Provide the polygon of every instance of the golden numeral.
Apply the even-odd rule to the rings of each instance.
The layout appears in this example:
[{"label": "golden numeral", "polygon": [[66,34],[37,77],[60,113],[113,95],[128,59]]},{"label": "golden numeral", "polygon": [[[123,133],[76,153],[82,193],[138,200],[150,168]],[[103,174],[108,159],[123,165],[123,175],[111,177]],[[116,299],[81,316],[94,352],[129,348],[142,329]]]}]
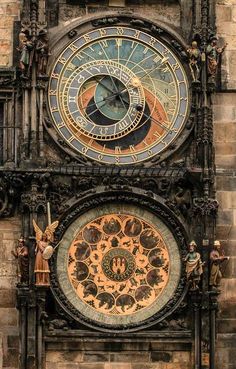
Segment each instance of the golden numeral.
[{"label": "golden numeral", "polygon": [[107,33],[105,29],[103,28],[99,29],[99,31],[101,36],[105,36]]},{"label": "golden numeral", "polygon": [[101,161],[102,161],[103,157],[103,155],[99,154],[98,156],[98,160]]},{"label": "golden numeral", "polygon": [[121,147],[117,146],[115,146],[115,154],[121,153]]},{"label": "golden numeral", "polygon": [[137,155],[132,155],[132,159],[134,162],[138,160],[138,159]]},{"label": "golden numeral", "polygon": [[157,132],[157,131],[152,134],[156,137],[159,138],[162,136]]},{"label": "golden numeral", "polygon": [[70,142],[71,143],[73,141],[74,137],[73,135],[71,136],[67,139],[69,143]]},{"label": "golden numeral", "polygon": [[122,44],[122,39],[116,39],[116,44],[119,48]]},{"label": "golden numeral", "polygon": [[101,47],[108,47],[108,45],[107,40],[101,40],[99,43]]},{"label": "golden numeral", "polygon": [[62,58],[58,59],[58,62],[63,63],[61,64],[65,65],[67,60],[65,58]]},{"label": "golden numeral", "polygon": [[154,46],[156,42],[156,39],[152,37],[151,37],[149,41],[149,44],[152,46]]},{"label": "golden numeral", "polygon": [[66,126],[65,125],[64,123],[61,123],[57,125],[58,129],[60,129]]},{"label": "golden numeral", "polygon": [[87,153],[88,149],[88,147],[86,146],[84,147],[82,147],[82,153],[85,154]]},{"label": "golden numeral", "polygon": [[49,90],[49,95],[56,95],[56,90]]},{"label": "golden numeral", "polygon": [[52,72],[51,77],[54,78],[59,79],[59,74],[53,73]]},{"label": "golden numeral", "polygon": [[118,35],[123,35],[124,31],[125,30],[121,27],[117,27],[117,31]]},{"label": "golden numeral", "polygon": [[85,41],[87,42],[91,41],[90,35],[88,34],[86,34],[83,36]]},{"label": "golden numeral", "polygon": [[140,35],[140,31],[136,30],[134,37],[138,39]]},{"label": "golden numeral", "polygon": [[173,70],[175,71],[180,68],[180,66],[177,62],[176,64],[172,65]]},{"label": "golden numeral", "polygon": [[72,44],[73,45],[69,45],[69,49],[70,49],[74,52],[76,52],[78,50],[78,46],[77,48],[76,46]]},{"label": "golden numeral", "polygon": [[161,142],[166,148],[167,144],[164,140],[161,140]]},{"label": "golden numeral", "polygon": [[131,152],[135,152],[135,147],[133,145],[129,145],[129,148]]}]

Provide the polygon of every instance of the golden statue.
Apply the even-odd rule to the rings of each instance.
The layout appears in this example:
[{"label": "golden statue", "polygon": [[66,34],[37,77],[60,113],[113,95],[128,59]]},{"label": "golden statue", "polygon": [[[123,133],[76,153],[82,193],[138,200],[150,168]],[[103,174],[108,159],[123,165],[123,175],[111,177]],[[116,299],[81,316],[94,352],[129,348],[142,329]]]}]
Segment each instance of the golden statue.
[{"label": "golden statue", "polygon": [[36,235],[36,246],[35,251],[36,255],[35,262],[34,271],[36,278],[35,284],[39,286],[50,286],[50,277],[49,279],[50,272],[48,260],[51,257],[53,252],[53,248],[50,244],[53,240],[54,232],[60,222],[56,221],[51,224],[49,224],[44,232],[41,230],[33,219],[33,225]]}]

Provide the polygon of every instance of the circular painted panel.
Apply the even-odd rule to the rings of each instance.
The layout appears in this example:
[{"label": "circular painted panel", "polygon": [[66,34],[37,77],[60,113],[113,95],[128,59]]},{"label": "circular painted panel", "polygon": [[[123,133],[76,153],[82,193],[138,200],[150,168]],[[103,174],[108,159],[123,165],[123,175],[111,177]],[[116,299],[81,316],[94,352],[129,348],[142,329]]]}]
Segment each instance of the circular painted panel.
[{"label": "circular painted panel", "polygon": [[178,285],[180,277],[181,265],[180,256],[177,244],[170,230],[158,217],[144,209],[131,205],[113,205],[109,204],[89,211],[74,221],[64,234],[57,256],[57,273],[60,286],[69,302],[85,317],[100,324],[120,326],[140,323],[154,315],[164,307],[173,296]]}]

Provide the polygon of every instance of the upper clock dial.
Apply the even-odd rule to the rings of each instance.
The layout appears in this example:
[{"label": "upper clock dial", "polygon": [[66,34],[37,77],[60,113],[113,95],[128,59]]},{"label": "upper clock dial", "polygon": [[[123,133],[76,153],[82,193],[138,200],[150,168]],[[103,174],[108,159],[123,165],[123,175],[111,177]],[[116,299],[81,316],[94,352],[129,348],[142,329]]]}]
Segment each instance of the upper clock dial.
[{"label": "upper clock dial", "polygon": [[126,27],[108,27],[94,30],[80,37],[66,47],[57,60],[53,68],[49,84],[48,95],[50,112],[57,129],[70,146],[91,159],[110,164],[132,164],[146,160],[163,151],[178,135],[181,131],[187,115],[189,95],[187,79],[183,68],[173,52],[157,39],[141,31]]}]

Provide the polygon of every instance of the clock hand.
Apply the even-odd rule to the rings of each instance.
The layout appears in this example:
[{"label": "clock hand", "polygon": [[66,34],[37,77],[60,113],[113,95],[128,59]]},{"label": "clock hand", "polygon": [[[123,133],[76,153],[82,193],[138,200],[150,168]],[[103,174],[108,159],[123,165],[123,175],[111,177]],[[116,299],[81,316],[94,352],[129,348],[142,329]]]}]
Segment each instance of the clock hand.
[{"label": "clock hand", "polygon": [[[149,71],[144,74],[144,75],[139,78],[137,78],[139,81],[145,77],[146,76],[150,74],[158,68],[160,67],[160,65],[165,62],[166,61],[167,61],[167,59],[163,61],[162,62],[161,64],[160,64],[159,64]],[[132,87],[127,87],[126,89],[118,91],[116,93],[112,92],[114,93],[108,97],[117,96],[124,93],[124,92],[128,91],[134,87],[135,86],[130,86]]]},{"label": "clock hand", "polygon": [[[121,93],[114,93],[106,97],[101,99],[90,105],[89,106],[91,107],[103,102],[107,102],[105,101],[110,100],[114,98],[114,97],[119,95]],[[86,107],[87,109],[87,105],[85,106],[81,106],[80,108],[84,110]],[[128,101],[127,104],[129,104]]]},{"label": "clock hand", "polygon": [[110,92],[112,92],[112,95],[111,95],[108,97],[113,96],[113,93],[114,94],[114,98],[118,92],[118,94],[119,98],[124,108],[125,108],[125,105],[121,97],[119,96],[118,89],[112,77],[110,76],[109,76],[116,91],[115,94],[114,91],[107,86],[100,80],[99,80],[95,77],[94,77],[96,81],[97,82],[103,86],[104,88]]},{"label": "clock hand", "polygon": [[[157,124],[162,128],[168,132],[170,129],[161,123],[161,122],[154,118],[150,115],[148,115],[143,112],[142,115],[146,117],[148,120],[150,117],[153,122]],[[143,106],[141,104],[137,104],[136,106],[136,110],[140,112],[143,110]],[[144,123],[136,128],[137,129],[141,128],[143,124],[147,123],[145,121]],[[123,98],[122,98],[124,102],[124,103],[128,104],[128,102]]]}]

